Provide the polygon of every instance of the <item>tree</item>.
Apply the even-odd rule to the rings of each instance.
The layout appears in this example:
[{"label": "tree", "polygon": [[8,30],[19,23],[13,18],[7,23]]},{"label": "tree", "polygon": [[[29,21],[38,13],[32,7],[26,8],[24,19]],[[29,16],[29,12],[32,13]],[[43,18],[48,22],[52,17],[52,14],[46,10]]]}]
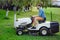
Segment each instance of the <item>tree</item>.
[{"label": "tree", "polygon": [[45,7],[49,6],[51,2],[51,0],[41,0],[43,3]]},{"label": "tree", "polygon": [[[1,7],[2,5],[2,10],[4,6],[8,6],[7,5],[8,1],[9,0],[0,0],[0,4],[2,4]],[[8,7],[7,7],[6,16],[5,18],[8,19],[8,14],[9,12]]]},{"label": "tree", "polygon": [[35,6],[39,3],[40,3],[40,0],[31,0],[32,5]]},{"label": "tree", "polygon": [[7,9],[6,10],[6,17],[4,18],[9,19],[8,17],[9,11],[9,7],[8,9],[9,5],[9,0],[6,0],[6,1],[5,5]]},{"label": "tree", "polygon": [[31,0],[13,0],[12,3],[13,6],[14,4],[17,8],[17,6],[21,7],[18,9],[18,12],[24,8],[22,7],[24,7],[31,3]]},{"label": "tree", "polygon": [[0,0],[1,5],[2,3],[2,8],[3,10],[3,6],[6,4],[6,0]]}]

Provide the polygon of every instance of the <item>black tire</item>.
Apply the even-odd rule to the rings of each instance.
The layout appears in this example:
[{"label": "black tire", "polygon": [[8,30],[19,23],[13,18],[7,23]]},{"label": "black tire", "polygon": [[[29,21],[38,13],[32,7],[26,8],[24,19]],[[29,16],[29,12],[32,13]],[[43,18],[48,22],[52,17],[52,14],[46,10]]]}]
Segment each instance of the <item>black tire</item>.
[{"label": "black tire", "polygon": [[16,34],[18,35],[22,35],[23,33],[23,31],[19,29],[17,29]]},{"label": "black tire", "polygon": [[48,35],[48,28],[44,27],[42,27],[39,31],[39,35],[45,36]]}]

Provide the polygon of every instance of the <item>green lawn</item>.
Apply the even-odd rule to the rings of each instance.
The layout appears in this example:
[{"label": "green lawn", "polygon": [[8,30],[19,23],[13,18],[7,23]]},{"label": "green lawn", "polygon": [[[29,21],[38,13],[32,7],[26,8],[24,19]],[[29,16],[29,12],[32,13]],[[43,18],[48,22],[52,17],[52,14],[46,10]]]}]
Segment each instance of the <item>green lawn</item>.
[{"label": "green lawn", "polygon": [[[14,28],[14,12],[12,11],[9,12],[9,17],[8,15],[9,19],[8,20],[4,19],[6,11],[5,10],[1,10],[0,8],[0,40],[60,40],[60,32],[55,34],[56,35],[50,36],[34,36],[26,34],[25,34],[21,36],[17,36],[16,34],[16,30]],[[55,21],[60,22],[60,8],[46,8],[48,9],[44,9],[46,14],[47,20],[48,21],[52,20],[51,19],[50,15],[50,11],[52,11],[53,15],[53,21]],[[30,11],[28,12],[20,12],[20,15],[17,15],[17,18],[28,17],[30,17],[30,15],[37,15],[38,12],[36,11]]]}]

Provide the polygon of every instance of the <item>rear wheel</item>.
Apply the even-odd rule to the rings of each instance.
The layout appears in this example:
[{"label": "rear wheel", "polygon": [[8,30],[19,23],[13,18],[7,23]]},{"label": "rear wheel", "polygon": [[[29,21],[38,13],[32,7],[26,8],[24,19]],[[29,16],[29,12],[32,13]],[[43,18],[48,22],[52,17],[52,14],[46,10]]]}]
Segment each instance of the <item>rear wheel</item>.
[{"label": "rear wheel", "polygon": [[48,34],[48,29],[45,27],[44,27],[39,30],[39,34],[44,36]]}]

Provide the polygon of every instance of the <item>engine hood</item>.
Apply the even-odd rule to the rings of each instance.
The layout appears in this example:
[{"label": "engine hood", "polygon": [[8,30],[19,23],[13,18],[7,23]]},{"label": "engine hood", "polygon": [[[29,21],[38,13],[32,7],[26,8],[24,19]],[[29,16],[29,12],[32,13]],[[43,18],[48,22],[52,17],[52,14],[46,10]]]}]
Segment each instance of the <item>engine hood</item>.
[{"label": "engine hood", "polygon": [[20,25],[26,25],[31,23],[32,22],[31,18],[18,18],[16,22],[15,21],[15,26],[18,27]]},{"label": "engine hood", "polygon": [[32,18],[20,18],[19,17],[18,22],[23,23],[27,23],[28,24],[32,22],[31,19]]}]

